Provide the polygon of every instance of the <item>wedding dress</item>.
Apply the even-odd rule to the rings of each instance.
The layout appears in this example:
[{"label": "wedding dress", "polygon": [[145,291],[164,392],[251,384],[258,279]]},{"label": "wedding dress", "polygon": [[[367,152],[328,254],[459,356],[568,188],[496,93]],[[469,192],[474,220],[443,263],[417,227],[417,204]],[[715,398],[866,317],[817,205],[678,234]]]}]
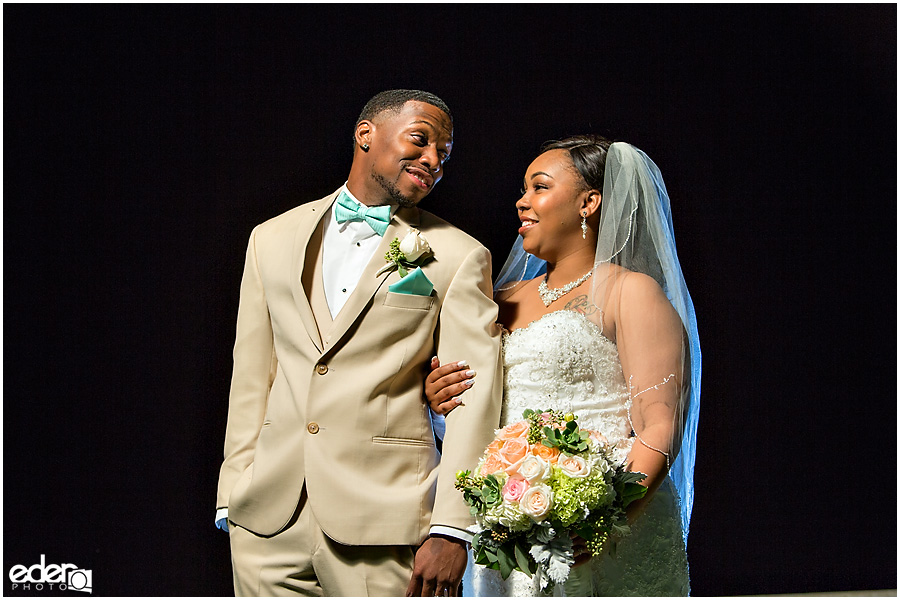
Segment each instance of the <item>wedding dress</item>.
[{"label": "wedding dress", "polygon": [[[616,459],[624,461],[633,443],[628,412],[631,400],[620,362],[616,345],[601,333],[599,327],[578,311],[562,310],[547,314],[525,327],[503,335],[504,401],[501,426],[522,420],[525,408],[556,410],[577,415],[580,426],[602,432],[614,446]],[[684,544],[678,496],[668,476],[648,504],[646,510],[633,524],[631,534],[618,542],[614,556],[607,552],[574,571],[565,589],[556,588],[553,595],[602,596],[683,596],[689,593],[688,563]],[[540,596],[537,582],[516,570],[504,582],[498,571],[475,565],[471,555],[463,584],[464,595],[487,596]]]},{"label": "wedding dress", "polygon": [[[595,309],[589,317],[571,310],[556,311],[503,336],[504,381],[502,426],[521,420],[524,408],[556,410],[577,415],[580,427],[601,431],[614,446],[616,459],[624,461],[636,442],[664,454],[670,471],[631,528],[631,534],[618,541],[613,555],[609,550],[573,571],[565,585],[554,588],[554,595],[587,596],[673,596],[689,594],[689,573],[685,547],[693,500],[693,478],[700,401],[701,357],[696,316],[676,252],[670,200],[658,167],[642,150],[621,141],[608,145],[603,182],[601,212],[589,301]],[[685,336],[681,352],[650,356],[628,347],[627,323],[622,323],[621,282],[631,273],[642,273],[656,281],[679,316]],[[470,562],[464,578],[464,594],[480,596],[538,596],[538,583],[516,570],[504,581],[498,572]],[[520,234],[495,283],[495,294],[514,293],[516,286],[545,274],[546,262],[526,252]],[[670,439],[647,440],[649,406],[659,402],[673,406]],[[659,349],[671,336],[663,327],[644,329],[639,339]],[[603,314],[617,314],[618,345],[602,334]],[[630,376],[624,375],[620,357],[629,357]],[[599,146],[596,140],[581,140],[574,146]]]}]

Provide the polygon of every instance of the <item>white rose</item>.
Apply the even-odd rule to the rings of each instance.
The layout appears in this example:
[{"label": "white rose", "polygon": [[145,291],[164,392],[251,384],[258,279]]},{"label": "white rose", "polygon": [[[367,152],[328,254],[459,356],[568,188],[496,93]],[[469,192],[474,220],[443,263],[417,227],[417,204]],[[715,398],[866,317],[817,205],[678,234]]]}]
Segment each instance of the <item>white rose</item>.
[{"label": "white rose", "polygon": [[578,478],[586,477],[590,472],[590,467],[582,457],[576,455],[572,456],[561,454],[557,462],[557,466],[566,474],[571,477]]},{"label": "white rose", "polygon": [[527,454],[524,458],[517,466],[517,471],[520,476],[531,484],[545,480],[549,473],[549,463],[531,454]]},{"label": "white rose", "polygon": [[414,262],[423,255],[432,251],[428,243],[418,230],[411,228],[407,234],[400,243],[400,250],[410,262]]},{"label": "white rose", "polygon": [[536,521],[542,521],[549,512],[552,505],[552,491],[547,485],[537,485],[528,489],[523,495],[519,503],[521,511]]}]

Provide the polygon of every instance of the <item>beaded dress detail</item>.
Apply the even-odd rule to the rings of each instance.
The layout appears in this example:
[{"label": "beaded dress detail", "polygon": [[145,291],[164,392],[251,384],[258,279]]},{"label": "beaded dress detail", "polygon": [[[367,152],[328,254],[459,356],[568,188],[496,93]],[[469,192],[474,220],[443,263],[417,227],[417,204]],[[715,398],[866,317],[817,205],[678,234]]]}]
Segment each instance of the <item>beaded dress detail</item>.
[{"label": "beaded dress detail", "polygon": [[[561,310],[546,315],[525,327],[503,335],[504,397],[501,427],[520,420],[525,409],[548,409],[577,414],[580,425],[603,433],[614,446],[616,459],[624,461],[634,441],[628,419],[629,395],[615,344],[601,334],[600,328],[579,312]],[[632,526],[632,533],[617,544],[615,557],[608,553],[573,571],[565,590],[558,585],[553,595],[638,596],[686,596],[689,591],[688,564],[684,546],[677,497],[671,481],[668,477],[658,489],[645,511]],[[479,596],[540,596],[537,582],[515,570],[505,582],[496,571],[474,564],[471,555],[464,579],[464,594]]]}]

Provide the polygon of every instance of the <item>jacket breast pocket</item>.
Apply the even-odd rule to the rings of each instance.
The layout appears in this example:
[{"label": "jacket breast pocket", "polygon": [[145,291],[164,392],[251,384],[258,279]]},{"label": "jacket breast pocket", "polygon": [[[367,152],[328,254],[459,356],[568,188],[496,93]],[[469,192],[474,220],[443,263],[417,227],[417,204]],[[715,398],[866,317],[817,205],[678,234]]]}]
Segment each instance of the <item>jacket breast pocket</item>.
[{"label": "jacket breast pocket", "polygon": [[375,444],[381,444],[397,446],[435,447],[434,441],[408,438],[389,437],[379,436],[374,436],[371,441]]},{"label": "jacket breast pocket", "polygon": [[424,296],[409,294],[404,294],[392,292],[387,292],[383,302],[384,306],[407,309],[418,310],[422,310],[426,311],[431,309],[434,303],[434,296]]}]

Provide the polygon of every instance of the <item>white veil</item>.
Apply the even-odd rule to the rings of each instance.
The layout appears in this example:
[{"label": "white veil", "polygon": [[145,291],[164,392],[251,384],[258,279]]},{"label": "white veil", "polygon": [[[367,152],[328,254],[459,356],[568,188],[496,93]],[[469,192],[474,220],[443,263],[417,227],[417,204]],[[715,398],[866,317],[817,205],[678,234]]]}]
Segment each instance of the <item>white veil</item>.
[{"label": "white veil", "polygon": [[[683,535],[686,544],[693,501],[693,480],[700,395],[701,357],[695,312],[677,256],[669,197],[658,168],[644,152],[626,143],[616,142],[608,148],[603,186],[600,221],[592,282],[592,300],[601,312],[615,309],[617,283],[631,272],[645,273],[658,283],[680,318],[684,331],[681,361],[683,370],[675,377],[681,384],[677,407],[674,411],[674,438],[669,444],[667,456],[671,458],[669,474],[675,485],[680,499]],[[520,235],[494,284],[495,293],[509,290],[519,283],[542,275],[546,270],[546,262],[523,251]],[[652,378],[639,389],[662,382]],[[632,426],[640,439],[640,427]]]}]

